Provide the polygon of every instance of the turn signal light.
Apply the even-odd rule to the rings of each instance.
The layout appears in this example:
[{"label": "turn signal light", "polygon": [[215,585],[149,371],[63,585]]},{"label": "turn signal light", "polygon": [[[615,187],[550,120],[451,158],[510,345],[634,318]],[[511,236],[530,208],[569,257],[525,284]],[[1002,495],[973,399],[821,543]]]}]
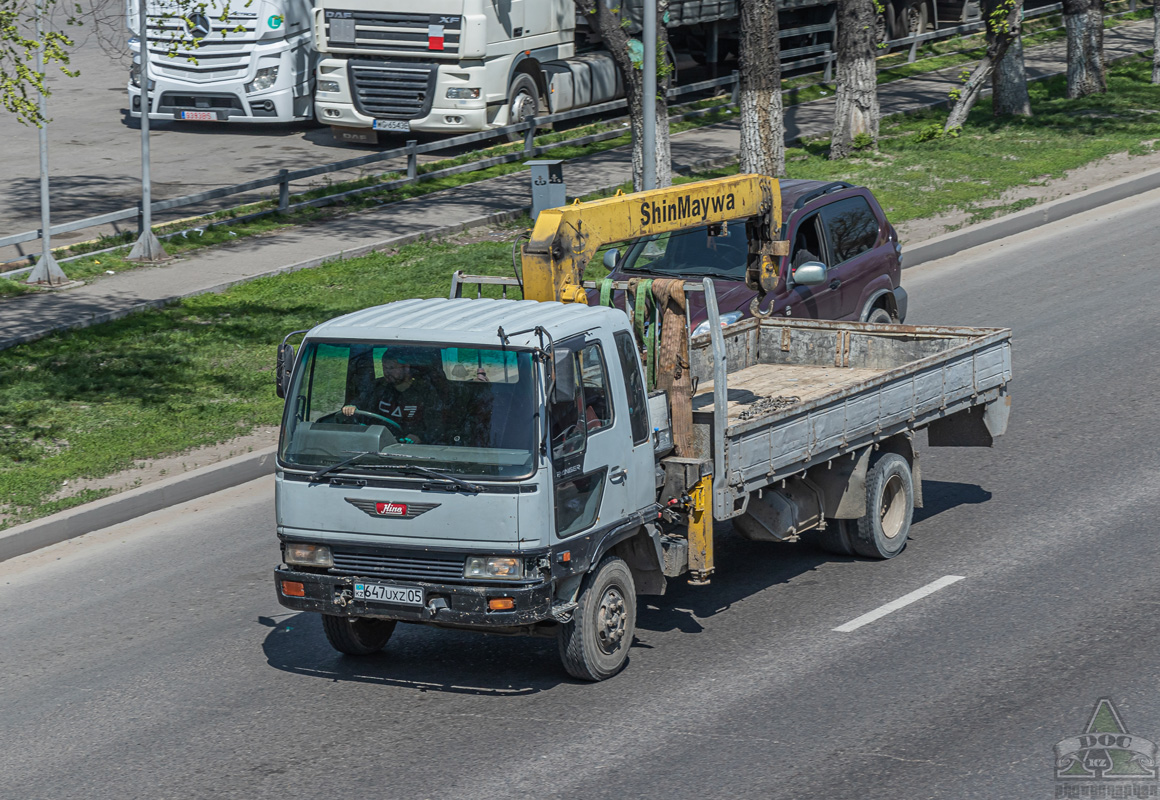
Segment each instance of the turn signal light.
[{"label": "turn signal light", "polygon": [[514,607],[514,599],[505,597],[503,598],[495,598],[489,599],[488,605],[490,610],[497,611],[512,610]]},{"label": "turn signal light", "polygon": [[304,584],[300,582],[288,581],[282,581],[282,591],[285,596],[304,597],[305,595]]}]

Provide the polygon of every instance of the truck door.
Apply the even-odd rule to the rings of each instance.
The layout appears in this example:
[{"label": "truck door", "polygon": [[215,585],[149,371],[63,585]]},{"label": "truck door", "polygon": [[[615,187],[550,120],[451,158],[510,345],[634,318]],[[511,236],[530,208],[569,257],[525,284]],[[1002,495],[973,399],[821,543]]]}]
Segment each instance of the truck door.
[{"label": "truck door", "polygon": [[563,539],[615,524],[651,503],[651,497],[640,498],[640,472],[644,472],[636,462],[644,460],[639,451],[649,449],[634,447],[632,425],[616,347],[594,335],[566,340],[555,345],[555,382],[550,388],[548,419],[554,477],[556,539]]}]

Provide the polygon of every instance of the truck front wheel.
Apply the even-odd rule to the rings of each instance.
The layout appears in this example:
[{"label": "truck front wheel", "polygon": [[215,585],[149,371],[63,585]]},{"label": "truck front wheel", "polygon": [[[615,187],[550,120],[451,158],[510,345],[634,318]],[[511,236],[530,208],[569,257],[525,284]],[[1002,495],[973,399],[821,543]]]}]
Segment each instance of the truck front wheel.
[{"label": "truck front wheel", "polygon": [[615,556],[607,556],[599,564],[596,570],[585,579],[572,620],[562,627],[559,637],[559,651],[564,668],[572,676],[580,680],[600,681],[616,675],[625,665],[634,636],[636,619],[636,593],[631,571],[623,560]]},{"label": "truck front wheel", "polygon": [[883,559],[894,557],[904,549],[913,515],[914,499],[913,479],[909,464],[905,458],[895,453],[885,453],[872,464],[866,479],[867,503],[867,514],[857,520],[853,528],[852,544],[857,553],[865,557]]},{"label": "truck front wheel", "polygon": [[328,641],[335,650],[347,655],[360,656],[373,654],[382,650],[391,636],[396,626],[396,621],[348,617],[322,614],[322,619],[324,632]]}]

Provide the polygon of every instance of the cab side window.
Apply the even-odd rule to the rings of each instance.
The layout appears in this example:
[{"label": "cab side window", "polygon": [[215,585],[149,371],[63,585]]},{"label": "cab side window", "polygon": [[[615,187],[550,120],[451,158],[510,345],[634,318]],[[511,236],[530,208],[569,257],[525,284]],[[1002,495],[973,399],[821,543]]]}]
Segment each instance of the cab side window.
[{"label": "cab side window", "polygon": [[611,396],[608,390],[607,372],[600,344],[594,343],[587,345],[580,353],[580,364],[586,429],[590,433],[612,426],[613,412]]},{"label": "cab side window", "polygon": [[646,394],[644,390],[642,372],[632,335],[624,330],[615,334],[616,347],[624,377],[629,406],[628,412],[630,419],[634,444],[639,445],[649,440],[649,423]]},{"label": "cab side window", "polygon": [[865,198],[860,196],[853,196],[830,204],[822,208],[819,213],[825,227],[832,254],[832,267],[854,258],[871,249],[876,245],[879,237],[879,224]]}]

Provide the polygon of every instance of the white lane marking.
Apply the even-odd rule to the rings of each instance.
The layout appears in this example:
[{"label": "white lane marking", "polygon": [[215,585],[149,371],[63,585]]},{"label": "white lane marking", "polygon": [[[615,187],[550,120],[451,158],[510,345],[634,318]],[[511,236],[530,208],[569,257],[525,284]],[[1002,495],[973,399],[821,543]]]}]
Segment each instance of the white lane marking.
[{"label": "white lane marking", "polygon": [[850,632],[915,602],[958,581],[963,580],[965,576],[948,575],[936,580],[929,584],[831,630],[837,632]]}]

